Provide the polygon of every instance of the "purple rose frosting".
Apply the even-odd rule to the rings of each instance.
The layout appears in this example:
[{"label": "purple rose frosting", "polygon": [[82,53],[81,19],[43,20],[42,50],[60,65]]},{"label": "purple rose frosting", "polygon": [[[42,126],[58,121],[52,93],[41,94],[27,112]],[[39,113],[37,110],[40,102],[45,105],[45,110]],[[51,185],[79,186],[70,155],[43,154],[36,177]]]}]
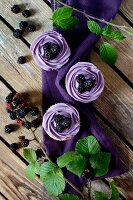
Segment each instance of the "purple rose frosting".
[{"label": "purple rose frosting", "polygon": [[[80,117],[78,111],[72,106],[68,104],[62,103],[57,103],[49,108],[46,112],[43,117],[43,120],[42,125],[44,129],[49,136],[55,140],[57,140],[62,141],[71,139],[73,137],[79,132],[80,128]],[[61,115],[66,117],[70,119],[71,121],[70,127],[66,128],[63,132],[59,133],[56,131],[55,126],[56,128],[55,116],[58,116],[56,115]]]},{"label": "purple rose frosting", "polygon": [[[57,70],[59,69],[68,62],[70,54],[71,54],[70,49],[64,37],[60,34],[55,31],[49,31],[44,33],[35,39],[32,43],[30,48],[32,52],[33,57],[36,63],[43,69],[47,71],[53,70]],[[53,59],[48,59],[44,56],[45,54],[44,49],[44,45],[47,43],[53,43],[59,45],[60,49],[60,51],[58,55]]]},{"label": "purple rose frosting", "polygon": [[[87,103],[96,100],[99,96],[103,90],[104,88],[104,79],[102,74],[98,68],[91,63],[87,62],[78,62],[78,63],[71,67],[66,76],[65,85],[66,83],[66,89],[69,95],[75,99],[77,101],[81,101],[79,102]],[[82,93],[81,94],[78,90],[79,83],[77,82],[77,78],[79,75],[83,75],[85,78],[86,79],[90,79],[95,80],[95,84],[94,85],[91,89],[91,90],[86,91]]]}]

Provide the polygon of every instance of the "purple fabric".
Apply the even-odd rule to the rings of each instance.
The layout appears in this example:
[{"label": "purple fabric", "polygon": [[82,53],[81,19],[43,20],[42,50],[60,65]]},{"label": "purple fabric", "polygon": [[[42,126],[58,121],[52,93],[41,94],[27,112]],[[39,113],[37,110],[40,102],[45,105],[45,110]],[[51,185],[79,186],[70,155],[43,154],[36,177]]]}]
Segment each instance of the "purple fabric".
[{"label": "purple fabric", "polygon": [[[80,25],[78,25],[74,31],[65,32],[61,30],[56,28],[55,30],[62,34],[66,39],[71,49],[72,53],[69,63],[68,63],[58,71],[53,71],[47,72],[43,70],[42,72],[43,94],[43,113],[53,104],[61,102],[68,103],[72,105],[79,111],[81,119],[81,123],[82,125],[79,133],[75,137],[70,140],[62,142],[54,140],[47,135],[45,131],[43,131],[44,140],[44,144],[46,148],[47,153],[53,161],[56,161],[56,158],[62,154],[67,151],[74,150],[75,144],[77,140],[86,136],[93,134],[98,140],[102,146],[104,150],[110,152],[112,155],[112,161],[110,165],[110,169],[108,173],[103,177],[107,177],[118,176],[124,172],[119,156],[113,144],[110,139],[106,136],[101,128],[98,124],[96,120],[92,103],[84,104],[76,101],[69,96],[65,88],[65,76],[70,67],[80,61],[87,61],[92,48],[98,40],[100,38],[94,34],[90,33],[86,25],[86,20],[82,15],[75,13],[80,19]],[[107,20],[114,18],[120,6],[122,0],[78,0],[80,1],[74,0],[62,0],[62,1],[83,11],[96,17]],[[74,175],[70,173],[65,171],[65,176],[68,178],[79,188],[84,181],[83,178],[81,179]],[[60,6],[56,4],[56,8]],[[53,0],[51,4],[53,5]],[[99,24],[102,26],[104,24]]]}]

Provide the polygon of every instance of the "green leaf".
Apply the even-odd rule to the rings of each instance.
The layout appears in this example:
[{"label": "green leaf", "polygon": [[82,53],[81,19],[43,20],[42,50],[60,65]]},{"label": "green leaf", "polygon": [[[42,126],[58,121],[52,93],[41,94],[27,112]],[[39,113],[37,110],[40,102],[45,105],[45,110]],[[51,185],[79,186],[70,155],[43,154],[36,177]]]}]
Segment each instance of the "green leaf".
[{"label": "green leaf", "polygon": [[34,180],[35,176],[34,168],[34,164],[28,164],[30,165],[26,166],[26,170],[25,168],[27,178],[30,180]]},{"label": "green leaf", "polygon": [[63,8],[59,8],[54,11],[52,19],[55,21],[56,20],[58,20],[67,19],[71,17],[73,10],[72,8],[68,8],[62,7]]},{"label": "green leaf", "polygon": [[63,192],[65,188],[65,182],[63,174],[61,169],[59,168],[55,170],[48,173],[47,174],[44,179],[43,184],[45,188],[48,192],[49,194],[53,196],[57,196]]},{"label": "green leaf", "polygon": [[37,160],[37,156],[35,150],[31,149],[23,149],[23,154],[26,159],[30,162],[33,163]]},{"label": "green leaf", "polygon": [[92,20],[88,20],[90,21],[87,21],[87,25],[91,32],[97,34],[97,35],[101,35],[102,31],[102,30],[98,23]]},{"label": "green leaf", "polygon": [[101,176],[105,175],[108,171],[108,169],[110,162],[111,158],[111,154],[106,152],[99,152],[99,153],[92,155],[91,155],[90,159],[90,163],[91,167],[93,170],[95,176]]},{"label": "green leaf", "polygon": [[81,154],[84,155],[88,156],[86,155],[90,154],[94,154],[98,153],[101,149],[100,145],[97,140],[94,136],[88,136],[88,137],[81,139],[76,143],[76,151]]},{"label": "green leaf", "polygon": [[35,162],[34,167],[34,172],[39,175],[40,175],[40,170],[41,164],[39,162]]},{"label": "green leaf", "polygon": [[68,30],[73,29],[77,24],[78,26],[79,21],[77,17],[73,16],[71,16],[71,17],[67,19],[55,20],[53,22],[53,26],[55,26],[65,30]]},{"label": "green leaf", "polygon": [[95,200],[108,200],[108,199],[105,193],[97,191],[94,192]]},{"label": "green leaf", "polygon": [[113,46],[106,42],[105,42],[101,44],[100,47],[100,56],[102,59],[103,60],[109,64],[113,65],[113,63],[114,65],[116,61],[118,56],[117,51]]},{"label": "green leaf", "polygon": [[75,152],[71,151],[69,152],[67,152],[62,155],[63,156],[58,157],[57,162],[58,166],[62,168],[63,167],[64,167],[72,161],[75,160],[76,157],[79,157],[79,154]]},{"label": "green leaf", "polygon": [[81,198],[76,195],[70,194],[63,194],[59,196],[59,199],[62,200],[81,200]]},{"label": "green leaf", "polygon": [[106,36],[106,35],[111,33],[111,27],[112,29],[111,25],[108,24],[102,28],[102,35],[105,36]]},{"label": "green leaf", "polygon": [[43,181],[49,172],[51,172],[59,168],[58,167],[58,166],[52,162],[48,161],[50,162],[45,162],[41,165],[40,170],[40,179]]},{"label": "green leaf", "polygon": [[120,41],[126,38],[121,31],[114,31],[110,33],[108,33],[105,35],[103,35],[109,38],[112,39],[119,41]]},{"label": "green leaf", "polygon": [[112,191],[111,197],[110,200],[118,200],[119,198],[119,193],[115,185],[114,181],[111,181],[109,184]]},{"label": "green leaf", "polygon": [[84,171],[87,166],[87,159],[81,155],[79,155],[79,156],[74,158],[73,161],[72,161],[66,166],[67,170],[80,177]]}]

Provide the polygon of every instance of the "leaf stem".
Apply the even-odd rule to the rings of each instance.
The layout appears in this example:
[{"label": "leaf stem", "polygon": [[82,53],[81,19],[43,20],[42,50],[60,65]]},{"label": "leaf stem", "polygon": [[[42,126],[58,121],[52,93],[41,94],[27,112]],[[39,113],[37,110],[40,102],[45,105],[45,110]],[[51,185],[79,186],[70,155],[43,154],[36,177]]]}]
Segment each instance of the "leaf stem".
[{"label": "leaf stem", "polygon": [[[51,161],[51,160],[48,156],[45,150],[44,149],[42,144],[36,136],[35,133],[36,129],[34,130],[31,129],[32,135],[33,133],[34,138],[39,144],[41,149],[44,154],[45,158],[49,161]],[[85,195],[76,188],[68,179],[64,177],[64,178],[67,184],[68,183],[81,197],[85,200],[86,199]],[[87,200],[89,200],[88,198]]]},{"label": "leaf stem", "polygon": [[129,27],[117,25],[113,23],[106,21],[106,20],[95,17],[92,16],[86,13],[85,12],[71,6],[66,4],[65,3],[60,1],[61,0],[56,0],[54,1],[66,7],[71,8],[75,11],[83,15],[88,19],[90,20],[91,19],[98,21],[103,23],[114,27],[119,29],[124,32],[130,35],[133,35],[128,31],[124,29],[131,29]]}]

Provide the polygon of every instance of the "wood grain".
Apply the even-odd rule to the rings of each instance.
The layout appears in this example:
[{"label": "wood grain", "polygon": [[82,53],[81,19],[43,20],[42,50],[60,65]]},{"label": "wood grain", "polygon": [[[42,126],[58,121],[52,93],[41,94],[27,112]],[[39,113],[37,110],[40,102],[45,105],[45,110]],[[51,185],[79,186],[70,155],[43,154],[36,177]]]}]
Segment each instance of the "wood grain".
[{"label": "wood grain", "polygon": [[[40,28],[39,28],[33,33],[29,34],[25,34],[24,37],[30,44],[36,36],[37,37],[40,34],[45,31],[51,30],[52,29],[52,25],[51,20],[48,20],[51,18],[52,14],[51,10],[48,5],[44,4],[46,3],[41,0],[38,0],[37,3],[33,0],[29,1],[28,5],[25,0],[22,0],[21,3],[23,4],[22,8],[25,5],[26,8],[35,9],[34,15],[30,17],[29,20],[36,22],[40,24]],[[119,57],[117,61],[116,65],[129,79],[129,80],[133,82],[133,74],[132,70],[133,66],[133,59],[132,55],[133,49],[133,45],[132,38],[129,36],[127,39],[120,43],[115,42],[115,45],[117,47],[118,51]],[[19,0],[15,1],[14,1],[5,0],[1,1],[1,15],[15,28],[17,28],[19,23],[23,18],[21,14],[14,15],[10,10],[11,6],[13,3],[14,2],[20,4]],[[115,23],[119,25],[124,25],[128,26],[127,22],[123,19],[122,19],[120,15],[118,14],[115,20]],[[114,44],[111,40],[110,39],[110,43]],[[10,13],[10,15],[7,14]]]},{"label": "wood grain", "polygon": [[35,200],[41,200],[43,199],[48,200],[52,200],[52,198],[48,196],[43,187],[39,179],[37,178],[33,181],[29,181],[25,176],[25,164],[16,156],[0,141],[0,170],[0,192],[9,200],[30,200],[28,199]]},{"label": "wood grain", "polygon": [[133,23],[133,1],[131,0],[123,0],[122,4],[120,9],[125,16]]}]

